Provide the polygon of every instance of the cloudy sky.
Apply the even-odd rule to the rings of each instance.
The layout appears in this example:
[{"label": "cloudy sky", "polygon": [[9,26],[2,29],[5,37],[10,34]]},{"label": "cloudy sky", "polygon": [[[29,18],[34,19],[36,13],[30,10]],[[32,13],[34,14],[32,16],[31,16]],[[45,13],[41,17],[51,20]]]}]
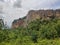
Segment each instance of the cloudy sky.
[{"label": "cloudy sky", "polygon": [[[0,0],[0,8],[3,8],[2,10],[3,14],[0,14],[1,15],[4,17],[4,22],[8,22],[7,23],[10,27],[12,22],[15,18],[16,19],[26,16],[26,14],[27,14],[29,10],[33,10],[33,9],[37,10],[42,9],[55,9],[60,8],[60,0]],[[2,9],[0,9],[0,10],[1,10]]]}]

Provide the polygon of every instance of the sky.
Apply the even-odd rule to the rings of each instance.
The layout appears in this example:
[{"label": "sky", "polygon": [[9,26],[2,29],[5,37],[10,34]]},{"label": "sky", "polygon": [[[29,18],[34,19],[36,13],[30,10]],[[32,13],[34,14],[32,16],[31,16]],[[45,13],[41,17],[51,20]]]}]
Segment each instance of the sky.
[{"label": "sky", "polygon": [[[29,10],[34,10],[47,9],[56,9],[60,8],[60,0],[0,0],[0,8],[3,8],[2,11],[4,13],[0,13],[1,16],[2,14],[4,21],[4,23],[7,23],[7,25],[11,26],[11,25],[13,21],[13,20],[24,17],[25,16],[26,16]],[[0,10],[1,10],[2,9],[0,9]]]}]

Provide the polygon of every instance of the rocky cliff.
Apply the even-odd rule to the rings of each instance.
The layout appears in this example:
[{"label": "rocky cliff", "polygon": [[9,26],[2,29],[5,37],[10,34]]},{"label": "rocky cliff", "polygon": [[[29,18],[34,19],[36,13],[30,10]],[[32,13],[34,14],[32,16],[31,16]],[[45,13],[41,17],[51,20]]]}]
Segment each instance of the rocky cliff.
[{"label": "rocky cliff", "polygon": [[25,23],[26,25],[25,21],[26,17],[22,17],[24,18],[21,18],[14,20],[12,24],[12,28],[24,27],[25,27]]},{"label": "rocky cliff", "polygon": [[27,15],[27,16],[21,19],[20,19],[13,21],[12,26],[12,28],[17,28],[21,26],[25,26],[24,27],[30,22],[34,20],[39,19],[44,20],[42,19],[48,20],[46,19],[50,20],[48,19],[59,18],[60,20],[60,9],[55,9],[57,10],[48,9],[50,10],[30,10]]}]

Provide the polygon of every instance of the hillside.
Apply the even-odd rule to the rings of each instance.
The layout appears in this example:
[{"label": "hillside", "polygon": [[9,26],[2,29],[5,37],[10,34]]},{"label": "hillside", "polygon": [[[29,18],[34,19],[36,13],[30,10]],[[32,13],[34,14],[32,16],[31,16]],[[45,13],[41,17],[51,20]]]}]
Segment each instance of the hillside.
[{"label": "hillside", "polygon": [[[50,20],[41,20],[43,21],[39,20],[41,19],[35,20],[29,23],[27,28],[20,27],[15,29],[6,29],[2,30],[1,28],[0,33],[0,45],[60,45],[60,19],[55,19],[57,18]],[[20,18],[19,20],[21,20]],[[16,21],[17,21],[17,20],[16,19]]]},{"label": "hillside", "polygon": [[26,17],[21,18],[14,21],[13,20],[12,27],[13,28],[17,28],[21,26],[26,27],[28,24],[29,23],[34,20],[39,19],[44,20],[48,20],[56,18],[60,19],[60,9],[52,10],[53,9],[49,9],[47,10],[30,10],[27,15]]}]

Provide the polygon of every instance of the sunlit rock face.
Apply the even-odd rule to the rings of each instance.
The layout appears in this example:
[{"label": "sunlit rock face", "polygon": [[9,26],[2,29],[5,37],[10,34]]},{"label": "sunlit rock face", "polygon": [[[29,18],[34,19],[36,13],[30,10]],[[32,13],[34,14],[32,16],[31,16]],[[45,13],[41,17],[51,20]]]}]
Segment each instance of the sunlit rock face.
[{"label": "sunlit rock face", "polygon": [[30,10],[27,16],[28,23],[29,22],[30,22],[37,19],[47,19],[52,18],[53,15],[54,17],[54,11],[52,10],[34,10],[36,11],[31,10],[31,12]]},{"label": "sunlit rock face", "polygon": [[58,18],[60,19],[60,9],[52,10],[53,9],[50,9],[46,10],[30,10],[25,18],[20,19],[16,21],[17,20],[13,21],[12,26],[14,28],[16,28],[21,26],[25,27],[24,26],[26,27],[28,24],[29,23],[34,20],[39,19],[43,20],[47,20],[51,19]]}]

